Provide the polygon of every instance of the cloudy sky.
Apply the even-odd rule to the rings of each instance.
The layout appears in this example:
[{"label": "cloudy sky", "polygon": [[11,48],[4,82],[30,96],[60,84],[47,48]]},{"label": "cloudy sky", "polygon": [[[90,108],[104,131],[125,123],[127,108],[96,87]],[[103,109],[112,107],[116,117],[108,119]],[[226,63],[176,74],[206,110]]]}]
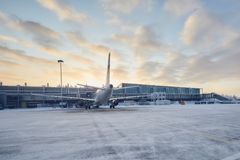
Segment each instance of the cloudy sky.
[{"label": "cloudy sky", "polygon": [[106,71],[107,55],[110,50],[112,54],[111,82],[115,85],[125,82],[194,87],[204,88],[204,92],[216,92],[222,94],[233,94],[240,95],[240,0],[128,0],[124,1],[120,0],[6,0],[0,0],[0,81],[7,85],[23,85],[25,81],[30,85],[46,85],[55,86],[59,84],[59,68],[58,59],[64,59],[63,72],[63,78],[64,84],[76,85],[78,83],[87,83],[91,85],[100,85],[104,84]]}]

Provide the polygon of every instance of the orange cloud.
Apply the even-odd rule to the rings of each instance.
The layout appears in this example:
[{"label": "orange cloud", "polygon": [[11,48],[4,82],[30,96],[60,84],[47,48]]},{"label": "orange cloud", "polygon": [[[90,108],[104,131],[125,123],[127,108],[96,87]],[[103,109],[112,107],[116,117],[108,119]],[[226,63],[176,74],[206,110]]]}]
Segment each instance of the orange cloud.
[{"label": "orange cloud", "polygon": [[57,0],[38,0],[39,3],[44,7],[55,13],[56,13],[60,20],[71,21],[81,23],[85,23],[90,21],[90,20],[89,16],[84,13],[82,13],[76,10],[72,7]]},{"label": "orange cloud", "polygon": [[122,44],[127,46],[131,51],[134,54],[135,58],[141,62],[143,62],[148,58],[161,52],[162,51],[167,51],[172,49],[167,45],[160,42],[157,38],[155,33],[150,27],[142,26],[138,26],[132,34],[116,34],[112,36],[112,40],[118,43],[120,42]]},{"label": "orange cloud", "polygon": [[0,59],[0,66],[9,67],[18,67],[21,65],[19,64],[18,63],[6,60],[4,60]]},{"label": "orange cloud", "polygon": [[4,58],[14,60],[18,62],[19,63],[23,63],[23,64],[27,62],[28,63],[42,64],[45,65],[50,66],[55,64],[56,63],[52,61],[47,59],[36,57],[25,54],[25,52],[24,51],[11,49],[6,47],[0,46],[0,50],[1,54],[0,56]]},{"label": "orange cloud", "polygon": [[128,72],[130,72],[126,66],[120,65],[116,67],[111,69],[111,82],[117,85],[120,83],[128,81],[128,83],[131,79],[130,73]]},{"label": "orange cloud", "polygon": [[214,15],[203,9],[201,9],[190,15],[185,22],[183,30],[181,34],[181,39],[187,46],[196,48],[199,50],[205,50],[209,48],[218,47],[226,44],[238,38],[239,38],[239,31],[238,31],[227,25]]},{"label": "orange cloud", "polygon": [[119,52],[115,50],[111,49],[111,48],[104,45],[99,44],[95,44],[90,42],[81,35],[80,33],[76,32],[67,32],[66,34],[70,41],[75,45],[80,48],[83,48],[90,52],[94,54],[105,58],[109,52],[113,53],[111,54],[113,58],[114,59],[118,60],[122,60],[123,58],[122,54]]},{"label": "orange cloud", "polygon": [[175,15],[180,16],[184,15],[193,11],[199,8],[201,8],[202,5],[201,4],[199,0],[180,0],[182,1],[176,0],[166,0],[164,4],[164,8],[167,12],[172,13]]},{"label": "orange cloud", "polygon": [[110,12],[111,14],[116,13],[121,13],[128,14],[135,10],[136,8],[141,7],[141,9],[146,10],[151,10],[151,8],[153,4],[153,0],[131,0],[125,1],[107,0],[101,0],[103,8],[104,8],[107,13]]},{"label": "orange cloud", "polygon": [[42,47],[41,50],[49,54],[50,55],[52,55],[56,57],[60,57],[64,58],[64,57],[68,59],[69,58],[70,60],[79,62],[79,64],[88,65],[86,66],[91,65],[95,63],[94,61],[90,59],[79,55],[71,52],[61,51],[56,48],[50,47]]},{"label": "orange cloud", "polygon": [[[61,43],[60,41],[61,35],[57,32],[48,27],[41,24],[37,22],[31,21],[26,21],[19,18],[17,19],[11,17],[1,12],[0,13],[0,23],[9,28],[12,29],[19,31],[22,31],[31,35],[33,40],[40,45],[45,46],[59,45]],[[3,39],[10,41],[14,41],[14,39],[5,39],[8,37],[0,37]]]}]

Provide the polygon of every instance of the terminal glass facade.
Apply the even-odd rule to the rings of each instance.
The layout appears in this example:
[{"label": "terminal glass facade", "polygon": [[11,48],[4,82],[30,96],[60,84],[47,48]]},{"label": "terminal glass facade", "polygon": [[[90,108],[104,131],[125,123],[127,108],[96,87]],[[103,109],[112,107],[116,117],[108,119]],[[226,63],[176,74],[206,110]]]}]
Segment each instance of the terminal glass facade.
[{"label": "terminal glass facade", "polygon": [[[118,86],[121,88],[122,87],[131,87],[129,88],[116,90],[112,93],[116,95],[119,94],[145,94],[157,92],[160,92],[168,94],[173,94],[194,95],[199,95],[200,93],[200,88],[194,88],[180,87],[164,86],[150,85],[138,84],[126,83],[122,83]],[[134,88],[131,88],[132,87]]]}]

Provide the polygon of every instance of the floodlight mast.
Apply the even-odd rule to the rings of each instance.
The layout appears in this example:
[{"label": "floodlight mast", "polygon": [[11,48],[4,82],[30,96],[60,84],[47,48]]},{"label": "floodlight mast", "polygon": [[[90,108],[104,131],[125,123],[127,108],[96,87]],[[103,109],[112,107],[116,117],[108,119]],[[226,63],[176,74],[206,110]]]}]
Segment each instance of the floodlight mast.
[{"label": "floodlight mast", "polygon": [[62,94],[62,63],[65,61],[61,60],[56,61],[60,64],[60,83],[61,87],[60,85],[61,89],[61,101],[63,101]]}]

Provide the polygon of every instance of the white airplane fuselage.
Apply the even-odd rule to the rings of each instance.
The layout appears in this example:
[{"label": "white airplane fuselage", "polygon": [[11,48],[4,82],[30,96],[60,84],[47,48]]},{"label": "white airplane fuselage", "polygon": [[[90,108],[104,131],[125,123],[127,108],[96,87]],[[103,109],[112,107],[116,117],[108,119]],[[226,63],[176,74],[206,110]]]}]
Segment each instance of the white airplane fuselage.
[{"label": "white airplane fuselage", "polygon": [[110,85],[105,86],[103,89],[97,90],[94,104],[98,106],[107,104],[108,103],[111,96],[112,96],[113,87],[114,86],[110,84]]}]

